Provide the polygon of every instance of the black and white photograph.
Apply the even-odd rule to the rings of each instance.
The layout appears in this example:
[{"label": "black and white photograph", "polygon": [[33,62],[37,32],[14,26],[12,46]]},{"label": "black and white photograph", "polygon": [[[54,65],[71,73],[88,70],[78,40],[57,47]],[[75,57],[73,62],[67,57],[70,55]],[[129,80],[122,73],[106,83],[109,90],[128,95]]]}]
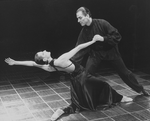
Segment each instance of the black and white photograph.
[{"label": "black and white photograph", "polygon": [[150,0],[0,0],[0,121],[150,121],[150,34]]}]

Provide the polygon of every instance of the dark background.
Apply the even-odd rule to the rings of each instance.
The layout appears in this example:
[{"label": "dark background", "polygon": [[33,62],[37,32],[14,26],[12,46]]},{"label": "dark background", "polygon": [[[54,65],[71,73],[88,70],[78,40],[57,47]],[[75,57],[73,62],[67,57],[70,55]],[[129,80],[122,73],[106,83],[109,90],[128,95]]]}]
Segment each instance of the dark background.
[{"label": "dark background", "polygon": [[7,57],[11,57],[14,59],[33,59],[34,54],[38,51],[45,49],[52,52],[52,56],[55,57],[73,48],[77,40],[78,35],[81,29],[81,27],[76,18],[76,11],[79,7],[84,6],[90,9],[92,14],[93,18],[101,18],[106,20],[110,22],[113,26],[117,28],[122,36],[122,39],[119,45],[119,49],[121,53],[123,59],[128,68],[135,70],[136,69],[149,73],[150,71],[150,34],[150,0],[1,0],[0,3],[0,67],[1,71],[11,68],[3,61]]}]

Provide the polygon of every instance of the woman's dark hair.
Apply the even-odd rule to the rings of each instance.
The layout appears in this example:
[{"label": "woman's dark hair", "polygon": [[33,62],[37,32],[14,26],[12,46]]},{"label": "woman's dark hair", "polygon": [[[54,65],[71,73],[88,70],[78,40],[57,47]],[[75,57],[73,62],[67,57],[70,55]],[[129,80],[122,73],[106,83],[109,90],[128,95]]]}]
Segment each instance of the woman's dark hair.
[{"label": "woman's dark hair", "polygon": [[43,61],[43,58],[41,57],[36,53],[34,57],[34,59],[37,64],[42,64],[40,65],[44,64],[47,64],[47,62]]},{"label": "woman's dark hair", "polygon": [[85,7],[80,7],[76,12],[76,13],[80,11],[82,11],[83,15],[86,15],[84,16],[89,15],[91,17],[92,17],[91,13],[89,9]]}]

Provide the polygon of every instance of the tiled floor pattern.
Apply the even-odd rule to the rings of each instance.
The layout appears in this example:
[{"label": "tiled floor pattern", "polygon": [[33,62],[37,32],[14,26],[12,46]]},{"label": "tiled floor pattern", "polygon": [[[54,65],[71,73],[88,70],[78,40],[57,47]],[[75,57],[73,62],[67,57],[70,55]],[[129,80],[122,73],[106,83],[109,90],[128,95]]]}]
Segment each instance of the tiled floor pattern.
[{"label": "tiled floor pattern", "polygon": [[[0,121],[50,121],[50,117],[57,108],[68,106],[70,102],[69,84],[69,80],[63,76],[59,76],[55,74],[49,74],[42,71],[31,69],[31,71],[25,69],[20,72],[14,72],[16,71],[6,73],[1,75],[0,82]],[[95,112],[89,111],[73,114],[66,116],[61,117],[58,121],[150,121],[150,97],[144,97],[138,94],[132,90],[125,84],[122,81],[117,75],[111,71],[106,70],[101,72],[99,78],[100,78],[106,81],[116,90],[121,94],[132,97],[135,100],[131,103],[122,103],[112,108],[105,110],[100,110]],[[150,75],[139,72],[135,72],[135,75],[140,83],[150,92]],[[46,79],[47,75],[50,77]]]}]

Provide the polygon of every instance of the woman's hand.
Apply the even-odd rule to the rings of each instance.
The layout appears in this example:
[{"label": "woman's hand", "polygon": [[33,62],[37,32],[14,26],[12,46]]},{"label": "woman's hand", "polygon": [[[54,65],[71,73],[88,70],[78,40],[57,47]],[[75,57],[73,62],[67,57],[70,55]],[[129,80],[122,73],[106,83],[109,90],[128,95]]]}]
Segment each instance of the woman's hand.
[{"label": "woman's hand", "polygon": [[15,60],[14,60],[10,58],[6,58],[5,61],[6,63],[10,65],[14,65],[15,64]]},{"label": "woman's hand", "polygon": [[92,41],[96,42],[97,41],[104,41],[104,38],[101,36],[97,34],[93,37]]}]

